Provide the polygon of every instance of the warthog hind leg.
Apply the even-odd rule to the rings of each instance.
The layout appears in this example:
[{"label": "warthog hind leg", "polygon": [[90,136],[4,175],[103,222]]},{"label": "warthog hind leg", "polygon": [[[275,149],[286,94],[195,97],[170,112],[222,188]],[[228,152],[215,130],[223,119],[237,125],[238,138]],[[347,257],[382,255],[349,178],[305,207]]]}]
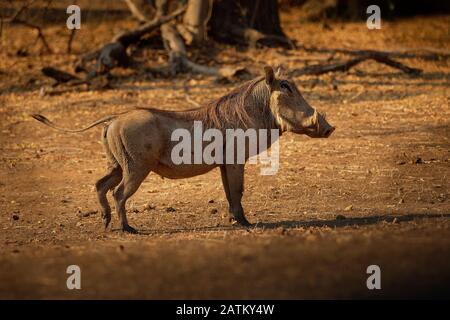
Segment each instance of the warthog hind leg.
[{"label": "warthog hind leg", "polygon": [[244,211],[241,202],[242,197],[243,193],[244,173],[244,165],[225,165],[221,167],[222,180],[226,196],[229,203],[229,207],[231,215],[236,221],[238,223],[243,226],[249,226],[251,225],[247,220],[244,215]]},{"label": "warthog hind leg", "polygon": [[137,171],[124,170],[122,180],[116,188],[113,193],[114,198],[117,212],[119,217],[121,230],[125,232],[134,233],[138,233],[133,227],[129,226],[126,215],[126,202],[137,190],[141,184],[148,174],[150,170],[135,170]]},{"label": "warthog hind leg", "polygon": [[117,186],[120,182],[122,178],[122,168],[117,164],[112,166],[109,171],[104,177],[97,181],[95,185],[99,202],[101,207],[102,215],[102,219],[106,230],[111,220],[111,208],[108,202],[106,195],[108,191]]}]

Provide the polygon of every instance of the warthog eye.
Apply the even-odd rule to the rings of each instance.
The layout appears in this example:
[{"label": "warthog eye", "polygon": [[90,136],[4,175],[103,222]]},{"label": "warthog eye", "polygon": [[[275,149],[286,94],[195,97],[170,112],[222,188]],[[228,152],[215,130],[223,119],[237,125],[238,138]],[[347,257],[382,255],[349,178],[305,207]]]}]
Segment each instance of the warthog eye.
[{"label": "warthog eye", "polygon": [[283,81],[280,82],[280,88],[289,92],[292,93],[292,91],[288,82],[283,80]]}]

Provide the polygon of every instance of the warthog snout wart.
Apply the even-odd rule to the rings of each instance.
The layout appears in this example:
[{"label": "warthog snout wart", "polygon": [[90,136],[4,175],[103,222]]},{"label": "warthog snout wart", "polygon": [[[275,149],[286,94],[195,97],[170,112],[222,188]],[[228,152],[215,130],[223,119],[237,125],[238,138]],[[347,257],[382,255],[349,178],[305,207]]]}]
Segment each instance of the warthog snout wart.
[{"label": "warthog snout wart", "polygon": [[[175,163],[171,157],[171,152],[177,143],[170,138],[175,129],[185,129],[193,136],[195,123],[200,121],[205,129],[212,128],[224,133],[229,129],[242,130],[253,128],[270,135],[273,130],[280,135],[288,131],[314,137],[328,138],[334,130],[324,117],[307,103],[293,82],[275,73],[271,67],[265,67],[265,76],[257,78],[242,85],[223,97],[212,101],[199,108],[185,111],[168,111],[156,109],[139,109],[103,118],[82,129],[65,129],[59,127],[43,116],[38,114],[31,115],[37,120],[57,130],[68,132],[82,132],[105,122],[102,139],[109,165],[106,175],[96,182],[97,197],[101,207],[103,224],[107,228],[111,220],[111,209],[106,196],[108,191],[113,190],[113,196],[122,231],[137,232],[128,224],[125,207],[126,202],[137,190],[149,173],[153,172],[163,177],[175,179],[186,178],[206,173],[216,167],[220,168],[222,181],[231,216],[240,225],[249,226],[241,203],[244,187],[244,163]],[[233,144],[226,144],[223,149],[226,154],[227,146],[231,149],[241,147]],[[245,154],[245,161],[249,159],[249,154]],[[258,152],[264,152],[259,148]]]}]

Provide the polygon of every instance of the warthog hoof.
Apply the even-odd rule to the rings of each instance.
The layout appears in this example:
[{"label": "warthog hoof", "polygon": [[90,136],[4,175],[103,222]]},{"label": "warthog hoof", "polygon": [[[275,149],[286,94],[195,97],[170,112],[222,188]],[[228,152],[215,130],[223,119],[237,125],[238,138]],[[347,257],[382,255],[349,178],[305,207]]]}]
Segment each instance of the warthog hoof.
[{"label": "warthog hoof", "polygon": [[122,227],[122,232],[126,232],[132,234],[137,234],[138,232],[137,230],[132,227],[128,225],[126,225]]},{"label": "warthog hoof", "polygon": [[111,215],[105,215],[107,216],[102,216],[102,218],[105,230],[107,229],[111,221]]},{"label": "warthog hoof", "polygon": [[249,227],[251,226],[251,223],[244,217],[240,218],[233,218],[232,224],[236,226]]}]

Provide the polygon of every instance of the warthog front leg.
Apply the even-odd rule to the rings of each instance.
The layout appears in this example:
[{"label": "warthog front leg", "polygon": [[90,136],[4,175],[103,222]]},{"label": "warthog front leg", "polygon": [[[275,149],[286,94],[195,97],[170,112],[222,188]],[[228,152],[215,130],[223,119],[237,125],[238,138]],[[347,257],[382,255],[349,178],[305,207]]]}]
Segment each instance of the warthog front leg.
[{"label": "warthog front leg", "polygon": [[98,200],[100,204],[102,213],[102,218],[105,229],[107,228],[111,220],[111,209],[108,202],[106,195],[108,191],[117,186],[120,182],[122,178],[122,169],[118,164],[112,167],[111,167],[108,173],[104,177],[97,181],[95,185],[98,197]]},{"label": "warthog front leg", "polygon": [[230,189],[228,183],[227,175],[226,171],[225,166],[220,166],[221,175],[223,186],[225,192],[226,198],[228,202],[229,206],[228,207],[229,213],[232,213],[232,209],[230,193]]},{"label": "warthog front leg", "polygon": [[229,203],[229,207],[231,215],[236,221],[238,223],[243,226],[250,226],[250,224],[245,217],[243,208],[241,204],[241,201],[243,193],[244,171],[244,165],[222,165],[221,168],[221,172],[222,180],[226,196]]}]

